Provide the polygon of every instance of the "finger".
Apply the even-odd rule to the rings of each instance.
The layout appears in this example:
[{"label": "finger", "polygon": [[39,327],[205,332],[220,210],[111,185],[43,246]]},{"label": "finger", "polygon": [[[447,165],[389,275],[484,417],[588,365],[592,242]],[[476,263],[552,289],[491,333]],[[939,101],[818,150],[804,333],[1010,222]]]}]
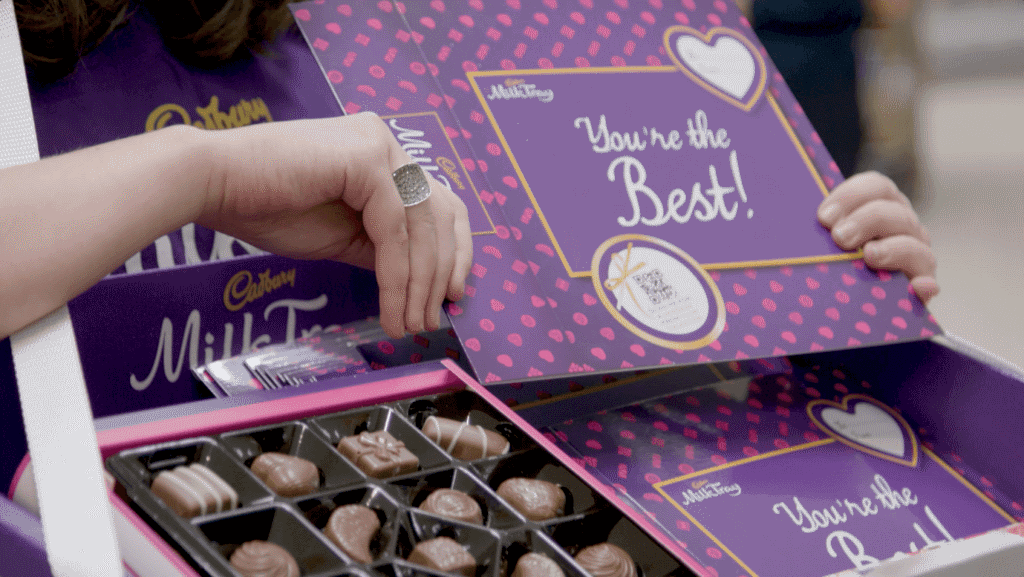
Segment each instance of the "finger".
[{"label": "finger", "polygon": [[934,278],[930,277],[917,277],[911,280],[911,287],[923,303],[926,304],[940,292],[939,286]]},{"label": "finger", "polygon": [[438,256],[437,265],[426,312],[426,326],[428,330],[437,330],[440,326],[441,309],[455,262],[454,213],[454,201],[458,199],[441,184],[433,181],[434,192],[432,198],[437,200],[435,215],[438,225]]},{"label": "finger", "polygon": [[[405,316],[409,279],[410,241],[406,218],[405,210],[397,196],[392,193],[378,193],[373,195],[367,203],[363,214],[364,226],[376,249],[375,267],[379,290],[380,311],[381,326],[390,337],[399,338],[405,335]],[[385,181],[378,184],[380,190],[387,190],[387,182],[390,178],[390,173],[381,173],[380,179]]]},{"label": "finger", "polygon": [[473,242],[469,221],[468,210],[463,202],[456,197],[454,217],[454,236],[455,244],[453,269],[448,281],[447,298],[452,301],[459,301],[465,293],[465,281],[471,269],[473,254]]},{"label": "finger", "polygon": [[872,171],[858,174],[851,177],[836,187],[819,206],[818,213],[818,218],[822,225],[831,228],[844,217],[850,214],[866,203],[877,200],[884,200],[893,201],[911,207],[910,201],[889,178],[877,172]]},{"label": "finger", "polygon": [[870,268],[888,270],[898,270],[903,272],[911,279],[919,277],[935,277],[936,269],[936,260],[930,247],[919,239],[908,235],[899,235],[868,242],[864,247],[864,261]]},{"label": "finger", "polygon": [[847,250],[853,250],[871,239],[902,235],[912,235],[927,244],[931,242],[927,231],[919,221],[915,211],[910,207],[894,200],[873,200],[862,205],[839,221],[832,230],[832,237],[839,246]]},{"label": "finger", "polygon": [[408,290],[405,317],[405,326],[410,333],[423,332],[425,325],[425,312],[434,281],[438,254],[438,229],[433,207],[434,199],[430,198],[418,204],[405,209],[410,235],[410,261]]}]

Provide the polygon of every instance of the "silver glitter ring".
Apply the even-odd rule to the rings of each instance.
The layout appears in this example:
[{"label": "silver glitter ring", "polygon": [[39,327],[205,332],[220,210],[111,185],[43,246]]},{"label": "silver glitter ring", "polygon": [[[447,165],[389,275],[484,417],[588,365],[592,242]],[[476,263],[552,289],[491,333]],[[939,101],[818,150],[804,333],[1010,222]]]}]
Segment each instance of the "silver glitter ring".
[{"label": "silver glitter ring", "polygon": [[393,172],[392,176],[402,202],[406,208],[415,206],[427,200],[431,193],[430,186],[425,174],[419,164],[413,162],[402,166]]}]

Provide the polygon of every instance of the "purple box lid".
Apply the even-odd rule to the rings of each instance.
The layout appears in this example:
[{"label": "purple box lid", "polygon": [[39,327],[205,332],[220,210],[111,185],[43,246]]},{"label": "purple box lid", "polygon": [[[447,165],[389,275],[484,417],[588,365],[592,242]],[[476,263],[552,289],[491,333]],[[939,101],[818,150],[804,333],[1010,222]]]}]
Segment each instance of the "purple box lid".
[{"label": "purple box lid", "polygon": [[462,193],[467,205],[484,210],[494,230],[479,230],[466,298],[448,308],[457,333],[481,383],[518,382],[558,376],[778,356],[924,338],[941,331],[912,293],[904,276],[868,271],[858,254],[842,252],[816,220],[815,207],[843,177],[736,5],[720,1],[594,3],[455,0],[443,2],[350,3],[343,0],[317,0],[292,5],[295,17],[339,102],[347,111],[372,110],[386,116],[436,115],[444,127],[443,138],[420,130],[419,149],[428,165],[432,150],[456,146],[474,193]]}]

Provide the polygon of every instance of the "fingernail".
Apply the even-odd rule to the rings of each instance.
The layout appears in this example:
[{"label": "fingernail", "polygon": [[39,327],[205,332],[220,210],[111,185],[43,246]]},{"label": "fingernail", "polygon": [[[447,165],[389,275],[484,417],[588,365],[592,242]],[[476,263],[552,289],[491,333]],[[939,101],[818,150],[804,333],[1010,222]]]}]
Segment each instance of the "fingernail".
[{"label": "fingernail", "polygon": [[879,249],[876,245],[872,243],[868,243],[863,249],[865,258],[872,261],[877,261],[881,254]]},{"label": "fingernail", "polygon": [[834,203],[821,208],[818,215],[820,221],[826,225],[831,226],[838,217],[839,215],[839,206]]},{"label": "fingernail", "polygon": [[840,225],[833,229],[832,235],[836,242],[842,245],[851,245],[855,232],[852,225],[848,222]]}]

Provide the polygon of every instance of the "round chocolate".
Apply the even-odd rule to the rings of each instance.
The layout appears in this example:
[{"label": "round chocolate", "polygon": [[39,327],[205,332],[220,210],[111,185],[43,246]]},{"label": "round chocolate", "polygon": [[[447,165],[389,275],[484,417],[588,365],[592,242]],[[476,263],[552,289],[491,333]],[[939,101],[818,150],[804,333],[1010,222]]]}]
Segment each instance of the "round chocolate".
[{"label": "round chocolate", "polygon": [[635,562],[624,550],[615,545],[606,542],[584,548],[576,554],[575,559],[584,569],[594,577],[637,577],[637,571]]},{"label": "round chocolate", "polygon": [[499,485],[497,493],[514,508],[529,519],[535,521],[542,521],[560,516],[564,513],[565,496],[560,487],[556,484],[541,480],[518,477],[514,477],[506,480]]},{"label": "round chocolate", "polygon": [[244,543],[231,554],[230,561],[231,565],[244,577],[299,577],[300,573],[299,568],[293,556],[283,548],[275,543],[257,540]]},{"label": "round chocolate", "polygon": [[483,516],[480,506],[474,499],[464,492],[452,489],[443,488],[433,491],[419,507],[423,511],[466,523],[483,524]]},{"label": "round chocolate", "polygon": [[278,452],[267,452],[258,456],[251,465],[251,470],[272,490],[279,495],[286,497],[294,497],[308,494],[317,490],[320,485],[320,473],[316,465],[306,459]]},{"label": "round chocolate", "polygon": [[444,572],[461,574],[467,577],[473,577],[476,572],[477,564],[475,558],[469,553],[456,541],[448,537],[438,537],[430,540],[419,542],[410,554],[407,561]]},{"label": "round chocolate", "polygon": [[376,513],[368,507],[358,504],[352,504],[339,507],[333,511],[324,530],[325,535],[347,555],[360,563],[368,564],[373,561],[370,544],[374,536],[380,528],[380,522]]},{"label": "round chocolate", "polygon": [[518,561],[511,577],[565,577],[564,573],[557,563],[545,555],[538,553],[531,552],[523,555]]}]

